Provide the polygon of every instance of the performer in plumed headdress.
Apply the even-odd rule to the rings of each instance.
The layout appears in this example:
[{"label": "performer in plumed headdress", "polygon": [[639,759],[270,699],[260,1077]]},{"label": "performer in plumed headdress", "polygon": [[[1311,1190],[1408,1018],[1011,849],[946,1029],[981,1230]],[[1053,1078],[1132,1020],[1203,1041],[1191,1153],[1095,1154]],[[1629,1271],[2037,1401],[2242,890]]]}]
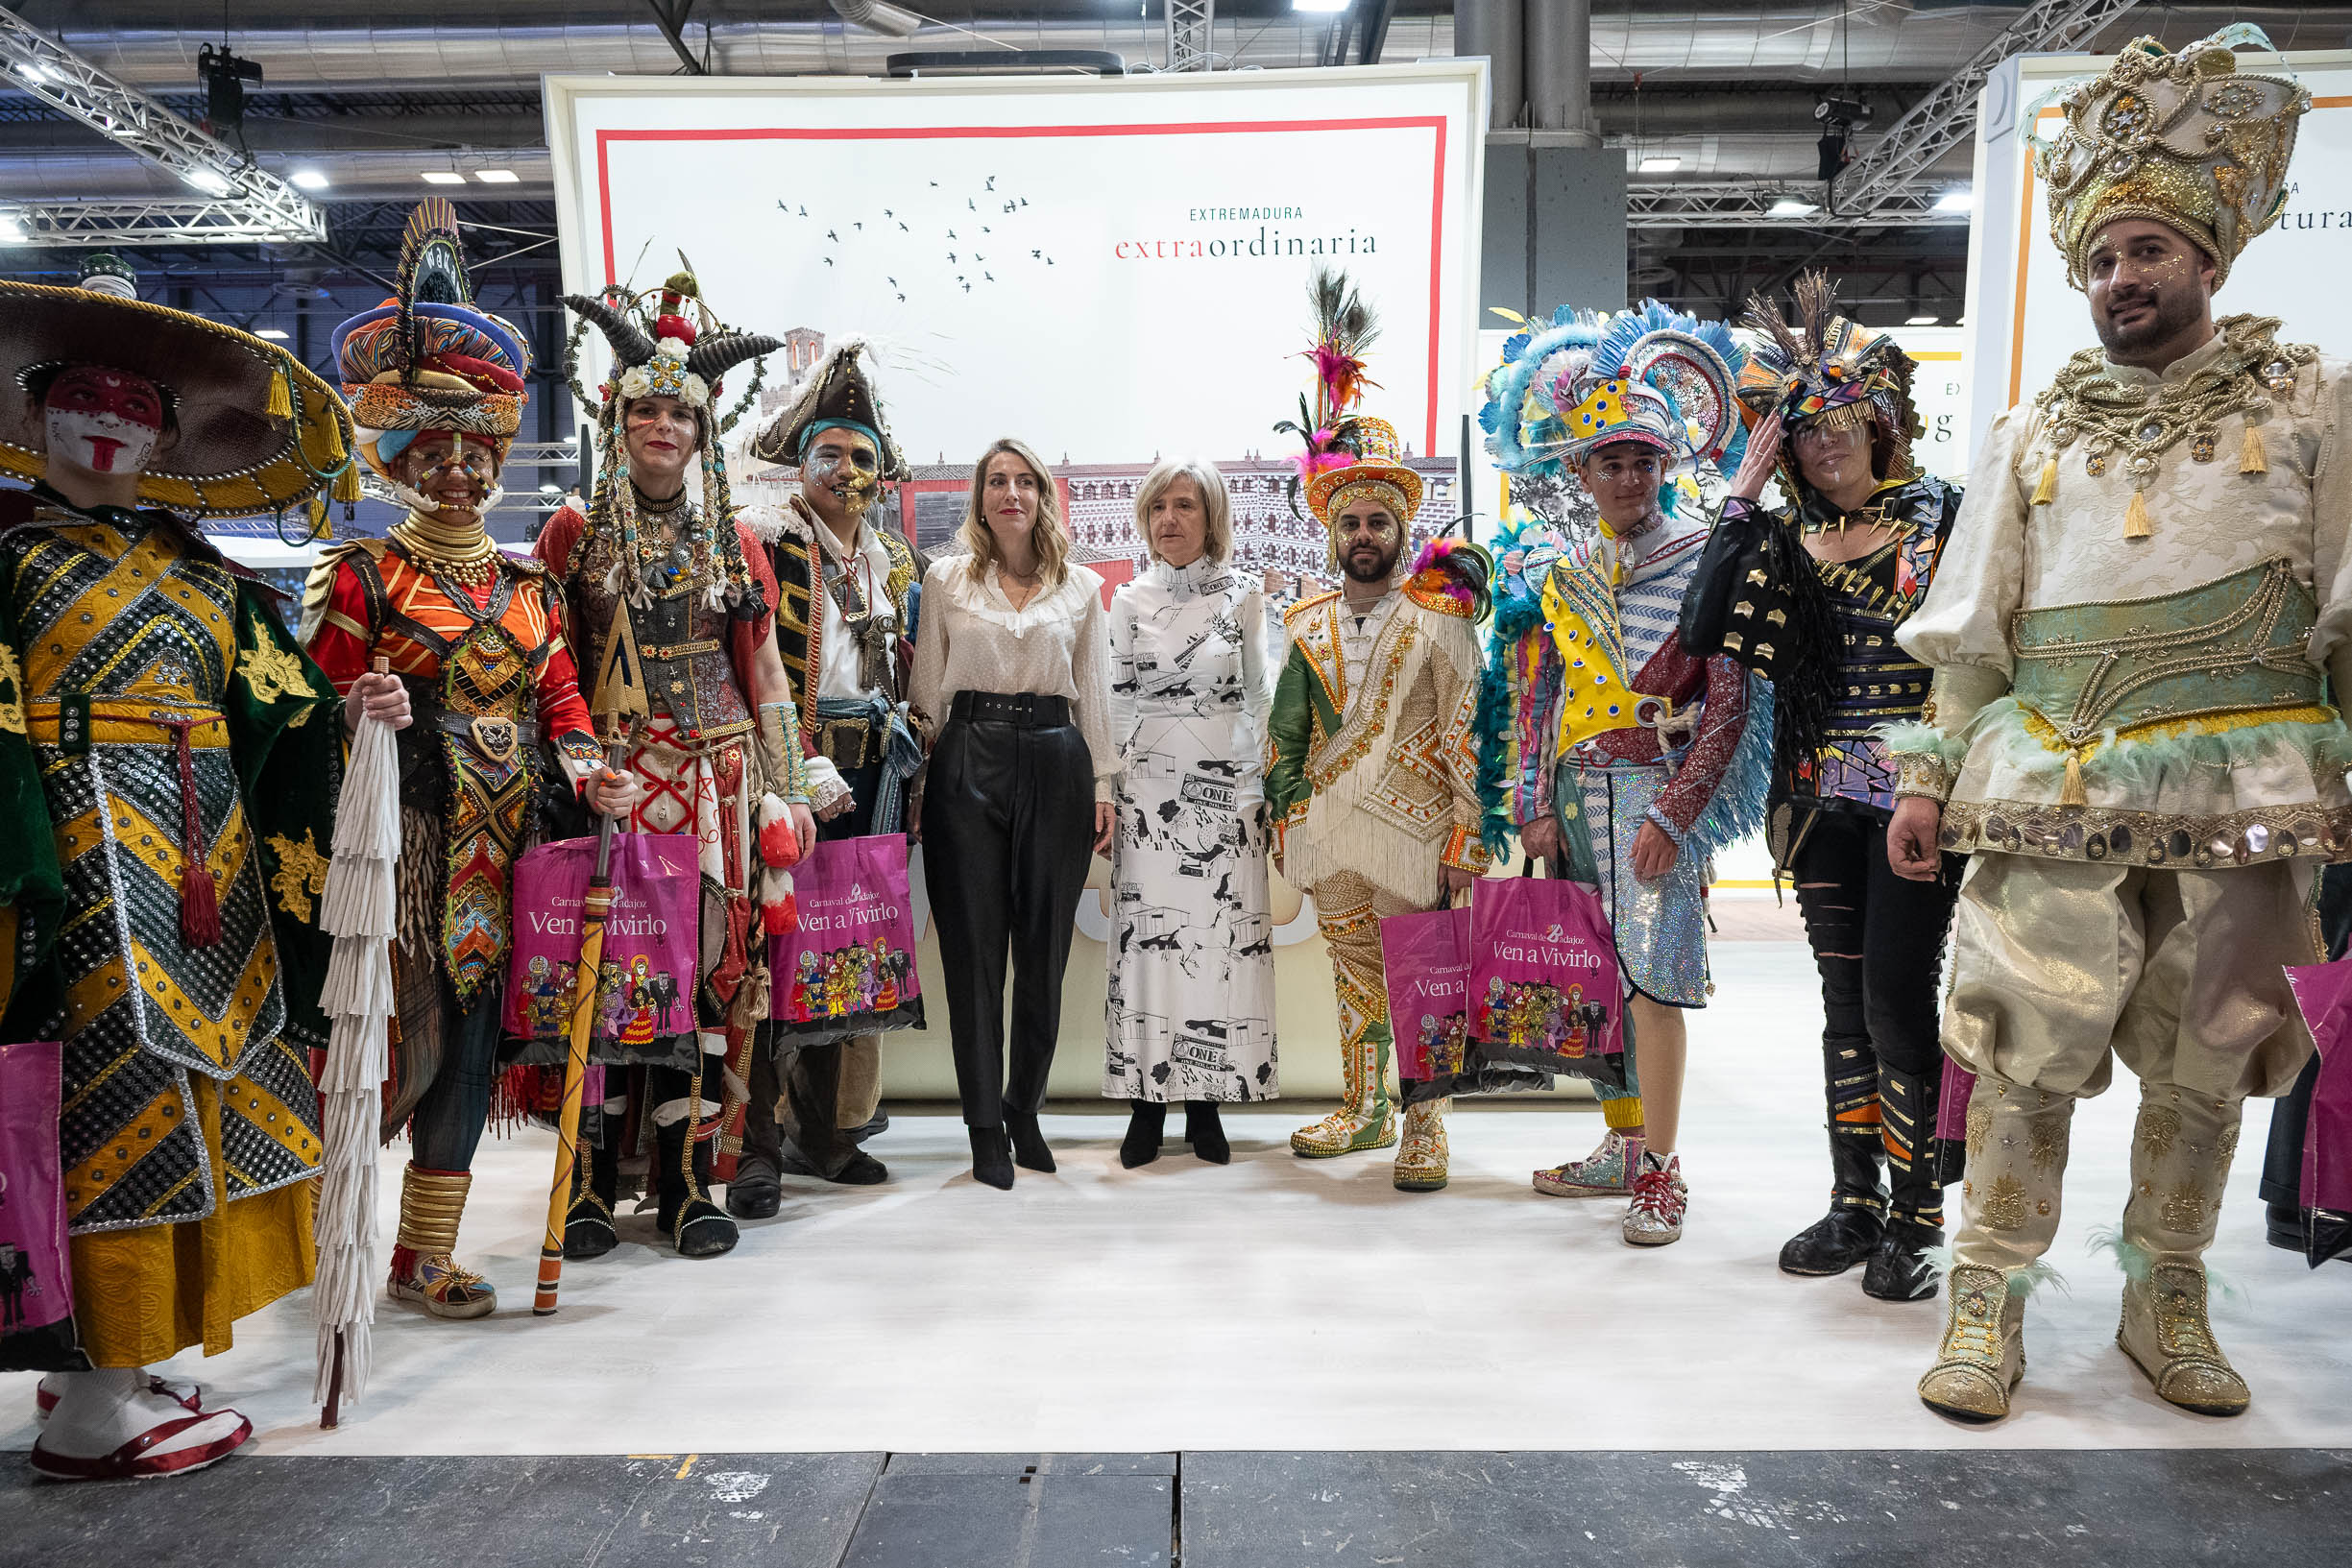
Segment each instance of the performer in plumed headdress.
[{"label": "performer in plumed headdress", "polygon": [[595,1142],[567,1226],[566,1255],[590,1258],[611,1249],[618,1158],[651,1145],[659,1226],[685,1257],[714,1256],[735,1246],[737,1225],[708,1195],[706,1181],[731,1175],[735,1148],[713,1146],[740,1137],[755,1036],[768,1017],[767,933],[788,922],[788,871],[815,838],[794,695],[773,636],[777,589],[761,542],[737,520],[715,442],[734,418],[721,412],[719,380],[728,370],[779,347],[777,339],[727,329],[713,318],[690,271],[639,297],[618,289],[566,302],[607,339],[613,366],[598,397],[585,397],[596,415],[597,476],[590,511],[568,505],[550,519],[536,545],[566,595],[569,622],[594,684],[610,667],[633,669],[650,712],[641,724],[599,739],[626,742],[625,767],[645,789],[627,820],[633,831],[694,835],[703,889],[692,1026],[642,1043],[597,1041],[594,1060],[643,1069],[642,1075],[610,1072]]},{"label": "performer in plumed headdress", "polygon": [[1697,477],[1739,449],[1740,424],[1733,381],[1741,357],[1727,329],[1649,302],[1610,319],[1566,310],[1513,338],[1487,385],[1490,446],[1515,483],[1573,477],[1598,509],[1592,532],[1573,540],[1544,518],[1505,534],[1494,643],[1482,709],[1482,772],[1494,845],[1515,830],[1524,847],[1599,887],[1611,912],[1630,999],[1633,1085],[1605,1095],[1610,1130],[1593,1155],[1535,1175],[1538,1191],[1570,1196],[1631,1194],[1621,1233],[1629,1243],[1657,1246],[1680,1239],[1687,1194],[1676,1147],[1686,1035],[1680,1010],[1705,1005],[1709,989],[1703,898],[1714,853],[1759,825],[1770,729],[1745,673],[1726,659],[1701,660],[1681,647],[1676,618],[1709,531]]},{"label": "performer in plumed headdress", "polygon": [[[1794,323],[1772,302],[1753,302],[1748,318],[1761,337],[1740,375],[1739,395],[1759,420],[1724,508],[1727,529],[1753,528],[1753,547],[1724,566],[1739,582],[1727,585],[1720,650],[1773,683],[1776,742],[1770,839],[1778,870],[1791,874],[1823,984],[1825,1076],[1833,1181],[1829,1213],[1782,1246],[1780,1267],[1796,1275],[1835,1275],[1865,1262],[1863,1291],[1881,1299],[1915,1300],[1936,1290],[1926,1253],[1942,1242],[1942,1168],[1958,1147],[1935,1138],[1943,1058],[1936,1030],[1942,951],[1962,861],[1951,856],[1941,878],[1914,882],[1895,876],[1885,855],[1884,825],[1894,807],[1894,769],[1879,729],[1919,717],[1928,672],[1896,645],[1894,631],[1926,595],[1961,494],[1917,469],[1911,442],[1921,431],[1910,393],[1915,365],[1891,337],[1836,313],[1832,283],[1817,272],[1797,280]],[[1774,476],[1792,502],[1767,515],[1758,499]]]},{"label": "performer in plumed headdress", "polygon": [[[1321,405],[1307,414],[1306,503],[1326,535],[1343,586],[1303,599],[1284,613],[1287,643],[1270,712],[1265,799],[1275,825],[1275,862],[1292,883],[1312,894],[1334,970],[1346,1100],[1336,1112],[1291,1135],[1295,1154],[1320,1158],[1400,1145],[1389,1077],[1394,1049],[1377,921],[1386,916],[1431,909],[1467,887],[1488,860],[1479,833],[1472,728],[1480,665],[1477,626],[1487,612],[1488,557],[1475,544],[1435,540],[1406,566],[1411,526],[1424,490],[1388,422],[1354,412],[1363,365],[1343,349],[1336,360],[1318,355]],[[1416,1098],[1408,1082],[1403,1134],[1392,1178],[1400,1191],[1436,1191],[1449,1178],[1443,1098]],[[1319,324],[1333,320],[1325,299],[1344,303],[1354,294],[1344,278],[1317,279]]]},{"label": "performer in plumed headdress", "polygon": [[[526,396],[527,344],[511,325],[473,303],[452,205],[434,198],[410,216],[394,297],[343,324],[333,340],[363,458],[382,486],[410,508],[386,538],[346,541],[322,552],[306,591],[301,639],[339,691],[404,688],[419,722],[400,736],[402,856],[395,959],[399,1027],[384,1135],[412,1134],[388,1289],[440,1317],[479,1317],[496,1310],[495,1287],[453,1258],[475,1151],[490,1111],[507,959],[516,917],[510,899],[514,862],[538,832],[542,791],[585,789],[601,808],[619,816],[639,795],[634,784],[604,772],[545,566],[501,553],[485,527]],[[370,674],[379,657],[391,674]]]},{"label": "performer in plumed headdress", "polygon": [[[229,1350],[234,1322],[312,1280],[311,1189],[323,1154],[309,1055],[327,1042],[317,1004],[327,946],[314,924],[330,851],[341,746],[334,693],[281,625],[275,593],[206,543],[196,519],[299,508],[348,464],[352,426],[333,390],[273,345],[189,314],[138,302],[119,262],[81,289],[0,282],[0,468],[32,486],[0,494],[0,790],[10,816],[0,854],[0,1040],[63,1042],[60,1154],[71,1260],[70,1315],[45,1336],[11,1334],[12,1364],[57,1371],[38,1390],[48,1419],[31,1453],[36,1469],[61,1480],[163,1476],[214,1463],[252,1435],[244,1416],[142,1369],[192,1346]],[[397,691],[340,705],[399,723],[406,707]]]},{"label": "performer in plumed headdress", "polygon": [[2119,1345],[2166,1401],[2211,1415],[2242,1412],[2251,1397],[2213,1337],[2203,1254],[2214,1239],[2245,1098],[2286,1091],[2313,1049],[2281,965],[2315,961],[2307,897],[2316,863],[2352,856],[2342,698],[2352,677],[2352,489],[2341,448],[2352,403],[2352,367],[2278,336],[2275,319],[2213,315],[2211,302],[2243,249],[2283,209],[2297,126],[2312,100],[2295,81],[2239,71],[2233,47],[2267,39],[2241,26],[2171,53],[2144,37],[2064,99],[2065,128],[2039,155],[2052,235],[2101,340],[1988,430],[1936,580],[1898,638],[1934,675],[1924,719],[1893,736],[1901,798],[1887,836],[1897,871],[1930,880],[1948,850],[1977,856],[1958,896],[1943,1045],[1976,1074],[1945,1336],[1918,1392],[1929,1407],[1970,1421],[2002,1417],[2024,1367],[2023,1309],[2056,1232],[2074,1101],[2105,1090],[2118,1057],[2142,1080],[2127,1202],[2115,1242],[2124,1271]]}]

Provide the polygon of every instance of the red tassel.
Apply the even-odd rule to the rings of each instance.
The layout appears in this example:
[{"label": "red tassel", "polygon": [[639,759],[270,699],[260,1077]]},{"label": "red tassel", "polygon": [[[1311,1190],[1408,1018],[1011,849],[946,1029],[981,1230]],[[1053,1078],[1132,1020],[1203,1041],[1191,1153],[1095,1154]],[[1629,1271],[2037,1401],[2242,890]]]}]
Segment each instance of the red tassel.
[{"label": "red tassel", "polygon": [[761,910],[764,932],[770,937],[788,935],[799,929],[799,918],[795,896],[788,892],[782,900],[764,904]]},{"label": "red tassel", "polygon": [[184,869],[182,891],[181,930],[183,943],[187,948],[202,948],[217,945],[224,939],[214,878],[207,865],[191,860]]},{"label": "red tassel", "polygon": [[798,840],[788,812],[780,812],[759,829],[759,843],[762,859],[767,866],[785,868],[794,866],[800,858]]}]

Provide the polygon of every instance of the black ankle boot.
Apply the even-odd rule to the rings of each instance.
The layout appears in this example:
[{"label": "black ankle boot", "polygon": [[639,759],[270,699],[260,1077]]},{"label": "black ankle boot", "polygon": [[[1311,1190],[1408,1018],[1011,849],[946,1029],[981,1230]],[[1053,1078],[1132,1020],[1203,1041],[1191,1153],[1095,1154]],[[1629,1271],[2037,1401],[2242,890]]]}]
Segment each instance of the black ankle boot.
[{"label": "black ankle boot", "polygon": [[658,1131],[656,1152],[657,1223],[681,1257],[697,1259],[716,1256],[734,1249],[740,1235],[733,1219],[711,1199],[707,1189],[709,1146],[692,1143],[690,1165],[687,1151],[691,1142],[691,1121],[684,1117]]},{"label": "black ankle boot", "polygon": [[1209,1163],[1224,1165],[1229,1163],[1231,1149],[1222,1122],[1219,1103],[1212,1100],[1192,1100],[1186,1102],[1185,1139],[1198,1158]]},{"label": "black ankle boot", "polygon": [[1890,1223],[1868,1258],[1862,1284],[1863,1291],[1874,1298],[1890,1301],[1913,1301],[1937,1296],[1940,1283],[1926,1253],[1944,1242],[1941,1229],[1925,1229],[1906,1224]]},{"label": "black ankle boot", "polygon": [[1834,1123],[1830,1134],[1833,1174],[1832,1202],[1829,1214],[1782,1245],[1778,1265],[1784,1273],[1822,1278],[1842,1273],[1870,1257],[1884,1231],[1883,1199],[1879,1179],[1879,1129],[1871,1127],[1867,1137]]},{"label": "black ankle boot", "polygon": [[1005,1114],[1006,1130],[1010,1139],[1014,1163],[1026,1169],[1041,1172],[1054,1172],[1056,1169],[1055,1161],[1042,1134],[1036,1113],[1006,1110]]},{"label": "black ankle boot", "polygon": [[1124,1168],[1134,1169],[1159,1159],[1167,1111],[1166,1103],[1136,1098],[1130,1100],[1130,1122],[1120,1147],[1120,1162]]},{"label": "black ankle boot", "polygon": [[726,1208],[730,1215],[742,1218],[767,1218],[779,1213],[782,1193],[780,1173],[775,1163],[766,1155],[746,1152],[740,1157],[736,1176],[727,1184]]},{"label": "black ankle boot", "polygon": [[1010,1190],[1014,1182],[1014,1171],[1006,1132],[1000,1127],[974,1127],[967,1128],[972,1156],[973,1173],[977,1181],[1001,1190]]},{"label": "black ankle boot", "polygon": [[[584,1145],[578,1147],[572,1198],[567,1213],[562,1252],[567,1260],[592,1259],[605,1255],[618,1244],[613,1207],[618,1185],[618,1151],[608,1146]],[[613,1128],[607,1122],[608,1137]]]}]

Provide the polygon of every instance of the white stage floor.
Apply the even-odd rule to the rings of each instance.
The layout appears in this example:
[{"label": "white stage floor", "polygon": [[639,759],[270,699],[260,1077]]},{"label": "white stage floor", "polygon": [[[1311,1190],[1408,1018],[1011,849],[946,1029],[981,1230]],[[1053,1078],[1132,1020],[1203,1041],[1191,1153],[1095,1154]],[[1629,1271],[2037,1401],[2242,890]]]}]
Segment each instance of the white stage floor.
[{"label": "white stage floor", "polygon": [[[2194,1417],[2161,1404],[2113,1344],[2119,1275],[2086,1242],[2121,1212],[2134,1088],[2128,1077],[2080,1113],[2057,1264],[2073,1291],[2035,1298],[2018,1414],[1988,1431],[1932,1417],[1912,1394],[1941,1327],[1940,1304],[1885,1305],[1861,1295],[1858,1276],[1797,1281],[1773,1266],[1780,1242],[1820,1213],[1826,1194],[1815,976],[1801,943],[1732,942],[1716,949],[1717,1005],[1695,1018],[1684,1158],[1694,1194],[1685,1241],[1655,1252],[1621,1244],[1618,1203],[1535,1196],[1527,1173],[1589,1147],[1602,1126],[1590,1104],[1464,1104],[1451,1121],[1453,1185],[1435,1195],[1394,1192],[1386,1154],[1313,1163],[1291,1157],[1284,1139],[1314,1108],[1281,1104],[1229,1117],[1236,1161],[1214,1169],[1173,1143],[1159,1163],[1129,1173],[1115,1159],[1124,1108],[1046,1118],[1062,1170],[1000,1194],[972,1182],[962,1127],[951,1115],[900,1115],[872,1146],[894,1175],[878,1190],[789,1182],[787,1207],[722,1260],[686,1263],[653,1242],[651,1213],[625,1223],[618,1251],[567,1267],[561,1315],[539,1321],[528,1311],[552,1142],[542,1134],[485,1146],[462,1250],[500,1287],[502,1311],[480,1323],[442,1323],[387,1301],[378,1310],[374,1387],[335,1434],[316,1429],[307,1292],[243,1322],[231,1354],[174,1363],[255,1418],[264,1452],[321,1454],[667,1454],[816,1450],[1092,1452],[1196,1450],[2352,1447],[2352,1354],[2341,1332],[2352,1267],[2319,1270],[2265,1244],[2255,1187],[2268,1106],[2252,1108],[2214,1263],[2244,1294],[2216,1307],[2216,1331],[2256,1393],[2254,1411],[2234,1422]],[[0,1448],[31,1444],[31,1377],[0,1377]],[[398,1149],[385,1152],[387,1238],[397,1194]]]}]

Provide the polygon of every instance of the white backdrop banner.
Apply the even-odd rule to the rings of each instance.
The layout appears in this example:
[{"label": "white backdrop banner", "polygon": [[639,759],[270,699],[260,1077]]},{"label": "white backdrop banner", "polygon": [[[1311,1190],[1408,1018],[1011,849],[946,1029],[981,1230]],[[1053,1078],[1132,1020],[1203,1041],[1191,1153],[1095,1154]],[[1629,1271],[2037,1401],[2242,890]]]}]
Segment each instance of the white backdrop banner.
[{"label": "white backdrop banner", "polygon": [[547,79],[565,284],[655,286],[686,253],[715,308],[733,326],[808,340],[862,332],[882,346],[892,425],[913,462],[968,463],[988,441],[1008,432],[1078,464],[1147,463],[1154,452],[1284,456],[1271,429],[1307,386],[1305,284],[1319,264],[1346,268],[1383,316],[1368,408],[1393,421],[1417,454],[1454,457],[1473,351],[1485,89],[1483,61],[1092,80]]},{"label": "white backdrop banner", "polygon": [[[1968,293],[1972,428],[1982,432],[2002,410],[2038,393],[2074,351],[2097,345],[2085,300],[2067,281],[2065,264],[2048,233],[2047,192],[2027,158],[2028,136],[2054,137],[2064,121],[2057,104],[2043,102],[2053,90],[2104,70],[2112,57],[2046,55],[2015,59],[1997,71],[1980,99]],[[2214,302],[2217,314],[2246,313],[2282,317],[2284,339],[2316,344],[2331,354],[2352,353],[2352,293],[2340,285],[2352,272],[2352,51],[2272,54],[2240,51],[2241,70],[2293,76],[2312,92],[2315,106],[2300,124],[2286,209],[2272,229],[2250,243]]]}]

